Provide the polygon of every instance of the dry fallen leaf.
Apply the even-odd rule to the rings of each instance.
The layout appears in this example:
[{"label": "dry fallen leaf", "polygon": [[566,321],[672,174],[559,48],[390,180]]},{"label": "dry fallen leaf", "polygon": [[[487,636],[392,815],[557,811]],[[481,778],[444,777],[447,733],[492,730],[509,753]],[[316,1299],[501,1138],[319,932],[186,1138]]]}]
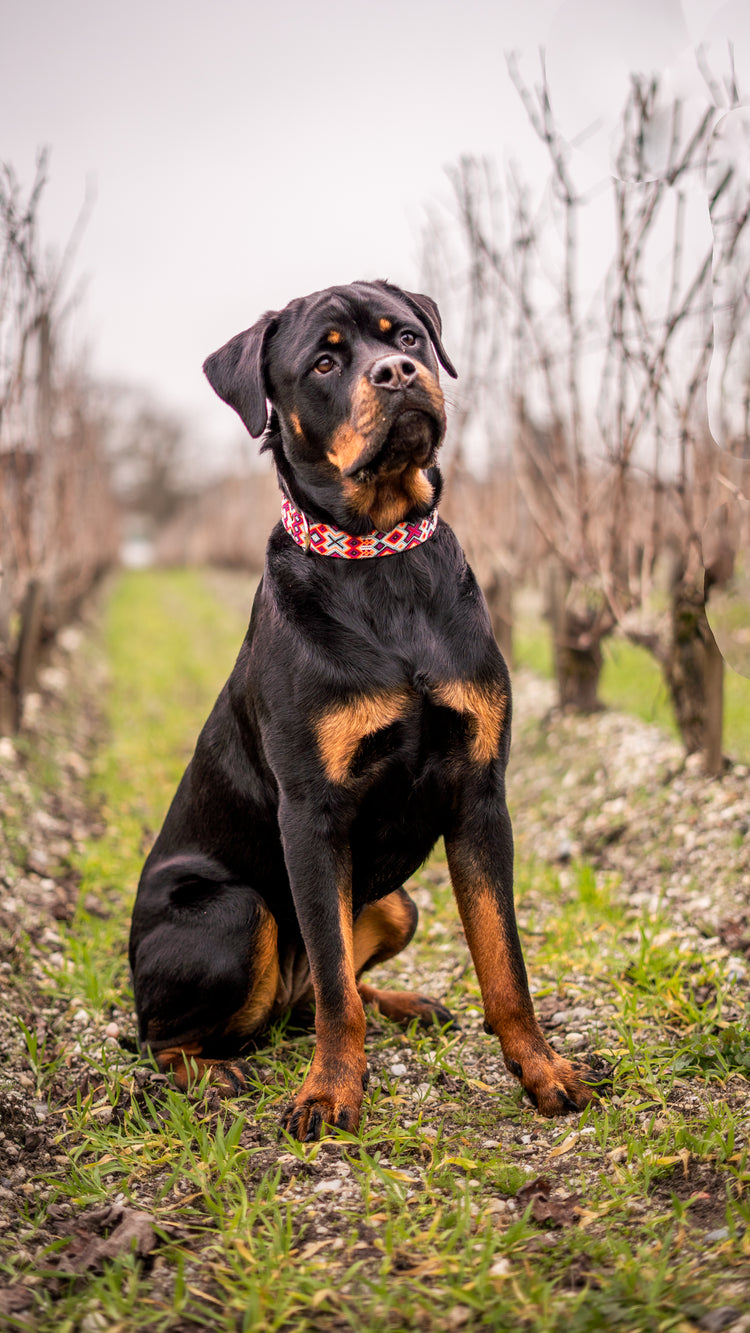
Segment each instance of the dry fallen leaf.
[{"label": "dry fallen leaf", "polygon": [[550,1158],[556,1158],[569,1152],[574,1148],[580,1136],[578,1131],[571,1131],[561,1144],[551,1150],[549,1154]]},{"label": "dry fallen leaf", "polygon": [[556,1228],[570,1225],[577,1221],[578,1211],[578,1196],[570,1196],[563,1200],[551,1199],[552,1183],[548,1177],[542,1176],[522,1186],[516,1195],[520,1208],[525,1210],[531,1203],[531,1219],[538,1224],[547,1224]]},{"label": "dry fallen leaf", "polygon": [[28,1308],[32,1302],[32,1292],[27,1288],[18,1284],[0,1287],[0,1314],[9,1316]]},{"label": "dry fallen leaf", "polygon": [[134,1251],[141,1256],[147,1255],[155,1248],[156,1240],[150,1215],[138,1210],[113,1205],[106,1208],[92,1211],[84,1215],[87,1223],[104,1226],[117,1222],[108,1237],[102,1237],[90,1233],[79,1236],[80,1249],[69,1262],[70,1269],[75,1272],[83,1272],[101,1267],[105,1261],[114,1258],[120,1254]]}]

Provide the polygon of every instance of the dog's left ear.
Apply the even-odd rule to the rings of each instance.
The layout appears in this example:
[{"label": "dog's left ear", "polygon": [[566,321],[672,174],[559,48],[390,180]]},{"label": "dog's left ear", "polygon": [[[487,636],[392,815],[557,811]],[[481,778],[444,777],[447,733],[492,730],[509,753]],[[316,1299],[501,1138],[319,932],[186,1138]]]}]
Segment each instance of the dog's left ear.
[{"label": "dog's left ear", "polygon": [[202,368],[215,392],[237,412],[253,438],[259,438],[265,430],[268,418],[266,402],[265,357],[268,339],[276,327],[278,312],[269,310],[250,328],[232,338],[222,347],[207,358]]},{"label": "dog's left ear", "polygon": [[442,323],[437,304],[429,296],[405,291],[387,282],[376,282],[375,285],[402,299],[425,325],[428,330],[440,363],[451,377],[458,378],[457,372],[454,367],[443,346],[441,338],[442,330]]}]

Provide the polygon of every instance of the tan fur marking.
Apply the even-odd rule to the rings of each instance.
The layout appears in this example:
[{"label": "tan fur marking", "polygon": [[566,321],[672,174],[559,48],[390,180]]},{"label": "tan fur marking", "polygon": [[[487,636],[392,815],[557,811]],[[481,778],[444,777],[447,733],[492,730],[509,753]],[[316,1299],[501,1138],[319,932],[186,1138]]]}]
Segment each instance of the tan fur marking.
[{"label": "tan fur marking", "polygon": [[318,720],[316,727],[317,743],[329,781],[340,783],[345,781],[351,761],[361,740],[389,725],[405,712],[409,699],[409,692],[404,688],[369,697],[364,696],[332,709]]},{"label": "tan fur marking", "polygon": [[334,345],[339,344],[342,340],[342,335],[339,331],[331,330],[327,336],[327,343]]},{"label": "tan fur marking", "polygon": [[354,923],[353,948],[359,995],[364,1005],[373,1007],[390,1019],[397,1022],[408,1022],[416,1019],[425,1025],[435,1021],[446,1022],[447,1011],[424,996],[410,992],[383,991],[359,980],[362,971],[395,956],[409,943],[415,928],[417,914],[415,907],[404,890],[397,890],[382,899],[367,905]]},{"label": "tan fur marking", "polygon": [[491,884],[478,868],[474,852],[456,844],[446,844],[451,877],[465,933],[480,985],[487,1022],[500,1040],[507,1067],[522,1083],[542,1115],[553,1116],[571,1108],[566,1099],[581,1110],[591,1099],[592,1093],[582,1082],[578,1071],[549,1047],[538,1025],[520,956],[515,960],[507,939],[502,914]]},{"label": "tan fur marking", "polygon": [[327,459],[342,472],[354,464],[366,447],[366,440],[348,421],[336,429],[331,440],[331,447],[327,452]]},{"label": "tan fur marking", "polygon": [[416,361],[417,377],[431,404],[439,416],[444,417],[445,408],[444,403],[444,397],[438,381],[432,373],[420,363]]},{"label": "tan fur marking", "polygon": [[462,714],[467,714],[474,720],[474,734],[471,741],[471,756],[477,763],[487,764],[496,756],[506,708],[506,698],[499,688],[493,686],[483,687],[469,681],[456,680],[439,685],[434,690],[435,699],[442,705]]},{"label": "tan fur marking", "polygon": [[[518,1059],[518,1046],[526,1048],[531,1038],[540,1034],[532,1006],[519,987],[519,982],[511,966],[511,959],[497,902],[492,890],[478,873],[466,873],[468,868],[465,864],[459,868],[452,856],[450,866],[465,933],[482,991],[486,1016],[495,1032],[503,1031],[503,1046],[506,1054]],[[512,1050],[506,1050],[506,1042]]]},{"label": "tan fur marking", "polygon": [[296,411],[295,412],[290,413],[290,420],[295,433],[300,439],[304,438],[304,433],[302,429],[299,416]]},{"label": "tan fur marking", "polygon": [[414,929],[415,911],[403,894],[398,890],[375,902],[367,905],[359,915],[354,925],[353,943],[355,972],[358,976],[366,967],[373,966],[394,956],[407,945]]},{"label": "tan fur marking", "polygon": [[415,465],[410,465],[400,473],[382,474],[371,481],[356,483],[350,478],[344,478],[344,492],[349,503],[356,512],[368,516],[376,530],[387,531],[403,520],[409,512],[419,504],[429,503],[432,499],[433,488],[424,471]]},{"label": "tan fur marking", "polygon": [[357,382],[352,395],[352,407],[350,420],[339,427],[334,433],[327,455],[330,462],[343,472],[354,464],[367,446],[369,437],[384,420],[384,414],[375,387],[364,377]]},{"label": "tan fur marking", "polygon": [[382,332],[388,332],[392,327],[392,321],[382,316],[379,321],[379,327]]},{"label": "tan fur marking", "polygon": [[316,985],[316,1028],[317,1042],[311,1067],[299,1092],[284,1114],[281,1125],[304,1141],[313,1116],[327,1124],[339,1126],[353,1132],[359,1123],[364,1087],[363,1082],[367,1067],[364,1047],[366,1022],[363,1006],[356,985],[353,962],[353,932],[350,882],[338,885],[341,946],[341,1003],[332,1010],[321,1003]]},{"label": "tan fur marking", "polygon": [[236,1096],[239,1089],[244,1090],[247,1085],[242,1063],[230,1059],[224,1060],[201,1057],[202,1046],[198,1041],[173,1046],[154,1053],[159,1071],[170,1074],[178,1089],[185,1092],[208,1072],[210,1082],[223,1095]]},{"label": "tan fur marking", "polygon": [[227,1033],[249,1034],[264,1026],[271,1013],[280,988],[280,973],[278,951],[278,931],[276,921],[268,911],[255,935],[253,957],[254,983],[253,988],[242,1008],[233,1015],[226,1028]]},{"label": "tan fur marking", "polygon": [[340,969],[341,1002],[332,1013],[325,1008],[318,996],[318,979],[313,968],[313,980],[316,1002],[316,1031],[317,1037],[316,1058],[334,1065],[351,1060],[354,1064],[364,1057],[364,1031],[365,1023],[362,1005],[357,989],[354,965],[353,926],[350,880],[338,886],[338,903],[341,946]]}]

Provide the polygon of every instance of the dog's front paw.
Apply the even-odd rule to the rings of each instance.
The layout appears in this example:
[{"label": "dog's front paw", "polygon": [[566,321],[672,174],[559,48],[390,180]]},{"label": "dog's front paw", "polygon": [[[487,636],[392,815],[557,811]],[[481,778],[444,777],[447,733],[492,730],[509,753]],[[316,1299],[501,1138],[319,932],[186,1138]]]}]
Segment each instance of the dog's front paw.
[{"label": "dog's front paw", "polygon": [[363,1072],[349,1080],[328,1080],[311,1072],[294,1100],[284,1111],[281,1121],[281,1128],[295,1138],[303,1142],[310,1142],[319,1139],[325,1125],[355,1133],[359,1126],[364,1090],[367,1085],[368,1075],[365,1067]]},{"label": "dog's front paw", "polygon": [[583,1110],[596,1094],[595,1087],[599,1081],[593,1072],[581,1066],[575,1066],[568,1060],[558,1055],[545,1043],[541,1050],[535,1050],[520,1063],[513,1060],[505,1060],[509,1071],[519,1078],[526,1093],[536,1110],[544,1116],[551,1117]]}]

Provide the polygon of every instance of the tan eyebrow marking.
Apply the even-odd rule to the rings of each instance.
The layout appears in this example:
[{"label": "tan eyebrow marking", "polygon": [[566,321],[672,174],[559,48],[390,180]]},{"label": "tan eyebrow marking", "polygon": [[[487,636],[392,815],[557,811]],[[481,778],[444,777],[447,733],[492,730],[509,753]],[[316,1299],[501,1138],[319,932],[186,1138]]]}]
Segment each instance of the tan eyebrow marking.
[{"label": "tan eyebrow marking", "polygon": [[379,321],[379,327],[381,331],[385,332],[389,331],[392,327],[392,323],[388,318],[382,317]]},{"label": "tan eyebrow marking", "polygon": [[342,337],[341,333],[336,330],[331,330],[327,336],[327,342],[334,345],[339,343],[342,341]]}]

